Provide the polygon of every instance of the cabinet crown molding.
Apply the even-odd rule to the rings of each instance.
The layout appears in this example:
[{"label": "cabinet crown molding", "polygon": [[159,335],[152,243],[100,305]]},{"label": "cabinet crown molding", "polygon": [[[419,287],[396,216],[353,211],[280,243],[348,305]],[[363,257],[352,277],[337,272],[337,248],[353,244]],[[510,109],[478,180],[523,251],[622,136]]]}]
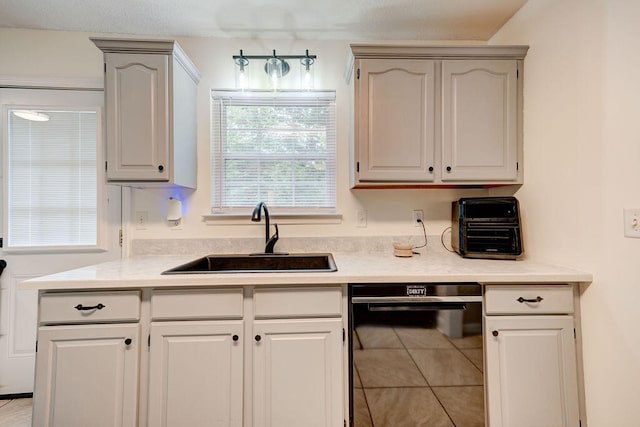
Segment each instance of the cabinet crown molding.
[{"label": "cabinet crown molding", "polygon": [[398,58],[453,59],[457,58],[472,59],[524,59],[530,46],[522,45],[400,45],[378,44],[350,44],[352,55],[357,58]]},{"label": "cabinet crown molding", "polygon": [[202,77],[196,67],[186,54],[177,41],[173,40],[130,39],[120,38],[98,38],[90,37],[90,39],[99,49],[105,53],[123,53],[150,54],[173,55],[176,59],[185,69],[197,85]]}]

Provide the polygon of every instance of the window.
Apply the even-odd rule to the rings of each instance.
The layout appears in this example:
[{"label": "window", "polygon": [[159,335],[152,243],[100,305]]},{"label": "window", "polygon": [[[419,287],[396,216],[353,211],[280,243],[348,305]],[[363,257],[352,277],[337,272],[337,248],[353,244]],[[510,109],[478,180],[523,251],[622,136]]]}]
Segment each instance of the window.
[{"label": "window", "polygon": [[46,109],[35,110],[49,117],[49,121],[34,121],[19,117],[13,113],[17,110],[25,110],[24,105],[18,108],[10,106],[4,109],[6,122],[5,199],[7,209],[5,246],[11,248],[95,247],[98,243],[98,206],[97,153],[100,110]]},{"label": "window", "polygon": [[212,96],[212,132],[211,145],[212,213],[243,213],[261,201],[266,202],[269,208],[281,213],[334,213],[336,207],[335,122],[335,92],[314,91],[268,92],[213,91]]}]

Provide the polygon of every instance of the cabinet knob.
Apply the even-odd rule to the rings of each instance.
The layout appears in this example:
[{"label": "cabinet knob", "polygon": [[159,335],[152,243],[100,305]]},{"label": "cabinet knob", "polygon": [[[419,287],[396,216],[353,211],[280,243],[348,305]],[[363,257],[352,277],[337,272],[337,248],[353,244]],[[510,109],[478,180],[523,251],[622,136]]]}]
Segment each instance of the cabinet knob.
[{"label": "cabinet knob", "polygon": [[239,336],[237,335],[233,335],[232,338],[233,341],[236,342],[239,340]]},{"label": "cabinet knob", "polygon": [[132,343],[132,339],[128,338],[124,340],[125,345],[127,345],[127,346],[131,344]]},{"label": "cabinet knob", "polygon": [[492,333],[493,336],[496,337],[500,334],[499,333],[497,330],[493,330]]},{"label": "cabinet knob", "polygon": [[163,165],[159,165],[158,167],[158,171],[161,172],[165,171],[164,170],[164,166]]},{"label": "cabinet knob", "polygon": [[260,342],[262,338],[261,337],[260,335],[257,335],[254,337],[255,341]]},{"label": "cabinet knob", "polygon": [[434,170],[434,167],[432,166],[431,165],[428,169],[428,170],[431,174]]},{"label": "cabinet knob", "polygon": [[447,166],[446,169],[447,172],[451,172],[452,168],[451,166]]}]

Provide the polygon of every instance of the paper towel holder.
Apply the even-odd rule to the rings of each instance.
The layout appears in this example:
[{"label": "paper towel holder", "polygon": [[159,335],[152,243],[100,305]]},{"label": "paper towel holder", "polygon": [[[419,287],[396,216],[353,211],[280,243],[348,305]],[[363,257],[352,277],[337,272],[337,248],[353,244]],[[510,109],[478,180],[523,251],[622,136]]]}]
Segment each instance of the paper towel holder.
[{"label": "paper towel holder", "polygon": [[182,204],[180,200],[170,197],[167,201],[167,213],[166,220],[172,223],[172,225],[176,226],[180,224],[182,217]]}]

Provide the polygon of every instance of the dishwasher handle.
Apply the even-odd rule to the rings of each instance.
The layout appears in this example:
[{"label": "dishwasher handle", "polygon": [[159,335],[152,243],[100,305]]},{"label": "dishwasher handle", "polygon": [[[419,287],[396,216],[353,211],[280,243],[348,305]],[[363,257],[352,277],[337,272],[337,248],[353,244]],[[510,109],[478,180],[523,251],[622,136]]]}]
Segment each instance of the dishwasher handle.
[{"label": "dishwasher handle", "polygon": [[466,310],[468,303],[478,303],[482,301],[482,296],[430,296],[426,297],[352,297],[351,302],[354,304],[367,304],[367,311],[378,312],[397,312],[402,311],[404,312],[450,310]]}]

